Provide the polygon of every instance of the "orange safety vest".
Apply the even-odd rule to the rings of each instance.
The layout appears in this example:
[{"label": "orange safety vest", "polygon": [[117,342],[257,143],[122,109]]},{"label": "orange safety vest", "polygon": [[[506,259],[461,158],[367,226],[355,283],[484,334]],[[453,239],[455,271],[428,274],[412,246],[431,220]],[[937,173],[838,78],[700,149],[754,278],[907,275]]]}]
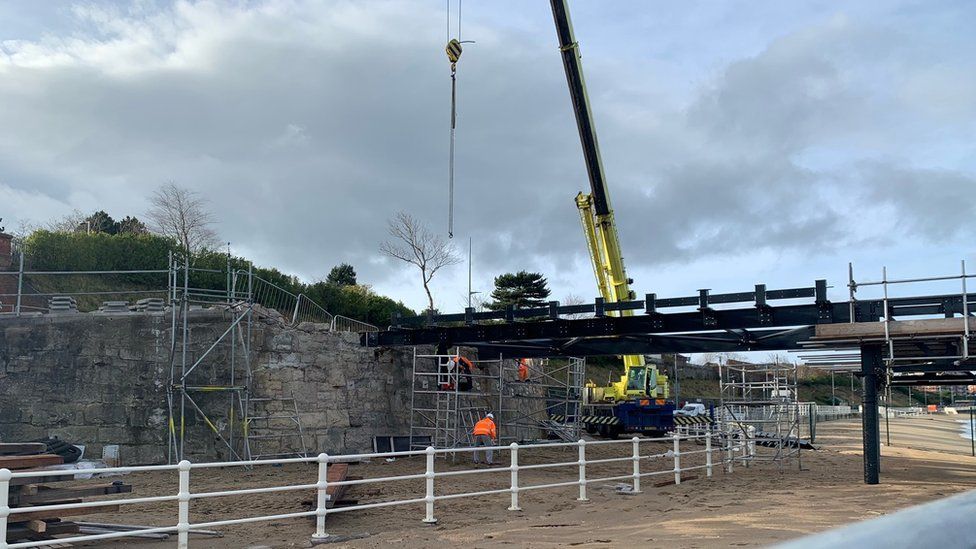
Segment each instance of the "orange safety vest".
[{"label": "orange safety vest", "polygon": [[475,425],[473,429],[473,436],[483,435],[488,436],[493,439],[497,439],[495,422],[490,418],[486,418],[479,420]]},{"label": "orange safety vest", "polygon": [[518,366],[518,375],[520,380],[523,381],[528,380],[529,370],[527,362],[527,359],[520,359]]}]

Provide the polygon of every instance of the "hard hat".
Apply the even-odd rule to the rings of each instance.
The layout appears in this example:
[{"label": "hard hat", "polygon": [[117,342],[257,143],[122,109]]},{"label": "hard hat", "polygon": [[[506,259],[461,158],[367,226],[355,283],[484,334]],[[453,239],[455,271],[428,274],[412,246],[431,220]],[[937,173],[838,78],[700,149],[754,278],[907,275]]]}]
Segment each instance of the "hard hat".
[{"label": "hard hat", "polygon": [[487,418],[494,419],[494,415],[492,413],[488,413],[486,416]]}]

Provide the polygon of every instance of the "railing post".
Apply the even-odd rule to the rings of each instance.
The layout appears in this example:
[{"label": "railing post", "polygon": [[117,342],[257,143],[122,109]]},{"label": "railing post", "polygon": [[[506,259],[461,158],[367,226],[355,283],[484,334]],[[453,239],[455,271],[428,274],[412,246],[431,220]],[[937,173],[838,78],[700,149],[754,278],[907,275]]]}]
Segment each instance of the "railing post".
[{"label": "railing post", "polygon": [[[21,316],[22,298],[22,293],[24,273],[24,247],[21,243],[19,247],[19,259],[18,282],[16,301],[16,316]],[[4,542],[5,544],[5,537]]]},{"label": "railing post", "polygon": [[425,474],[426,482],[425,506],[426,510],[425,518],[423,520],[424,523],[432,524],[438,522],[434,515],[434,504],[435,500],[434,491],[434,473],[435,451],[433,447],[429,446],[425,449],[426,457],[426,470]]},{"label": "railing post", "polygon": [[632,437],[632,442],[633,480],[632,493],[641,493],[640,478],[640,449],[639,447],[640,441],[639,437]]},{"label": "railing post", "polygon": [[298,316],[299,312],[299,307],[301,300],[302,294],[299,294],[296,298],[296,302],[293,314],[292,325],[297,325]]},{"label": "railing post", "polygon": [[734,454],[732,449],[733,439],[733,430],[729,430],[726,434],[726,438],[724,446],[726,458],[726,467],[727,473],[733,473],[733,468]]},{"label": "railing post", "polygon": [[9,505],[9,488],[12,475],[10,470],[4,468],[0,470],[0,549],[7,549],[7,523],[10,510]]},{"label": "railing post", "polygon": [[712,441],[713,433],[711,425],[709,425],[706,430],[706,436],[705,440],[706,448],[706,477],[711,479],[713,472],[712,449]]},{"label": "railing post", "polygon": [[510,443],[511,494],[511,504],[508,510],[511,511],[520,511],[519,500],[518,471],[519,469],[518,462],[518,451],[519,445],[515,442]]},{"label": "railing post", "polygon": [[579,494],[578,501],[589,501],[586,492],[586,461],[585,448],[586,444],[585,440],[580,439],[578,442],[578,455],[579,477]]},{"label": "railing post", "polygon": [[680,454],[680,447],[679,443],[680,437],[678,430],[675,430],[673,434],[673,447],[674,469],[674,474],[675,484],[677,485],[681,483]]},{"label": "railing post", "polygon": [[188,549],[189,517],[190,490],[189,486],[190,478],[190,462],[186,460],[181,460],[178,465],[179,484],[178,501],[178,522],[177,526],[178,536],[178,549]]},{"label": "railing post", "polygon": [[312,537],[313,540],[322,540],[329,537],[325,530],[327,514],[327,506],[329,498],[328,491],[328,463],[329,459],[327,453],[321,453],[317,456],[318,468],[318,477],[316,485],[317,494],[316,511],[316,530]]}]

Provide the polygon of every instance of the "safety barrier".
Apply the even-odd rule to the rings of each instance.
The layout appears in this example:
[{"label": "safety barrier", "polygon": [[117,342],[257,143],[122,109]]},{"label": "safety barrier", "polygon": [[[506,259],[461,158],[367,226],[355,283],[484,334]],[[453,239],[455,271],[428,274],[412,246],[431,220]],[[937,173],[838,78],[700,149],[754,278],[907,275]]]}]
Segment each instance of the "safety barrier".
[{"label": "safety barrier", "polygon": [[[0,549],[15,549],[127,537],[134,534],[177,533],[179,549],[189,548],[189,530],[313,516],[317,519],[312,540],[321,540],[330,537],[325,528],[327,517],[333,514],[404,505],[424,505],[423,523],[436,523],[435,504],[440,501],[507,493],[510,501],[509,511],[521,510],[519,497],[523,492],[569,487],[578,487],[577,501],[588,501],[587,486],[597,482],[630,481],[630,493],[641,493],[641,479],[653,476],[672,476],[675,484],[682,483],[682,473],[695,470],[704,470],[706,477],[711,477],[716,463],[721,464],[731,474],[734,462],[749,462],[749,442],[742,435],[711,432],[700,435],[674,434],[667,437],[572,442],[444,449],[429,447],[424,450],[330,456],[323,453],[316,457],[193,464],[185,460],[175,465],[120,467],[71,470],[69,474],[113,474],[156,471],[175,471],[179,474],[177,494],[10,508],[8,504],[10,484],[17,479],[65,475],[63,470],[16,472],[0,468]],[[115,505],[151,504],[177,501],[177,524],[108,533],[84,535],[47,540],[6,543],[7,524],[19,514]],[[194,523],[190,522],[190,501],[206,498],[251,495],[287,491],[316,491],[315,510]],[[278,465],[291,463],[318,463],[315,483],[206,492],[190,492],[191,471],[216,468]],[[328,508],[330,487],[362,485],[424,479],[424,494],[407,499],[358,504],[342,507]],[[329,464],[401,457],[425,456],[424,473],[328,482]],[[508,486],[498,489],[458,493],[438,493],[435,489],[435,479],[508,472]],[[508,466],[437,471],[436,456],[464,454],[489,450],[509,453]],[[530,450],[560,448],[576,448],[576,460],[520,465],[520,453]],[[521,481],[518,473],[537,469],[568,469],[574,472],[573,480],[543,484],[527,484]],[[588,472],[587,466],[612,463],[631,464],[628,474],[597,477]],[[619,457],[599,458],[588,456],[588,449],[602,446],[619,446],[630,451]],[[669,449],[655,454],[644,453],[641,446],[649,443],[666,443]],[[682,456],[705,455],[705,464],[682,466]],[[650,471],[641,466],[654,460],[668,460],[667,468]],[[701,450],[682,450],[681,442],[704,443]]]}]

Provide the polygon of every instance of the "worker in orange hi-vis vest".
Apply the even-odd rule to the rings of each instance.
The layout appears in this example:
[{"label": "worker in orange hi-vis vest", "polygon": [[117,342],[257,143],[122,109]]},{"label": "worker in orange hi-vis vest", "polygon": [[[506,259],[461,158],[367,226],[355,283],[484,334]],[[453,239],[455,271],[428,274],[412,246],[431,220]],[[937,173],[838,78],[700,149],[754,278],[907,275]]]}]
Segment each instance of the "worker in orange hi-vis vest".
[{"label": "worker in orange hi-vis vest", "polygon": [[518,360],[518,377],[520,382],[527,382],[529,377],[529,359],[523,358]]},{"label": "worker in orange hi-vis vest", "polygon": [[477,422],[474,427],[472,433],[475,438],[475,444],[476,450],[473,453],[473,459],[475,463],[480,463],[479,458],[480,451],[477,448],[484,446],[487,447],[484,451],[486,458],[486,462],[489,466],[493,464],[493,450],[490,448],[494,445],[497,438],[497,433],[493,413],[488,413],[485,417]]}]

